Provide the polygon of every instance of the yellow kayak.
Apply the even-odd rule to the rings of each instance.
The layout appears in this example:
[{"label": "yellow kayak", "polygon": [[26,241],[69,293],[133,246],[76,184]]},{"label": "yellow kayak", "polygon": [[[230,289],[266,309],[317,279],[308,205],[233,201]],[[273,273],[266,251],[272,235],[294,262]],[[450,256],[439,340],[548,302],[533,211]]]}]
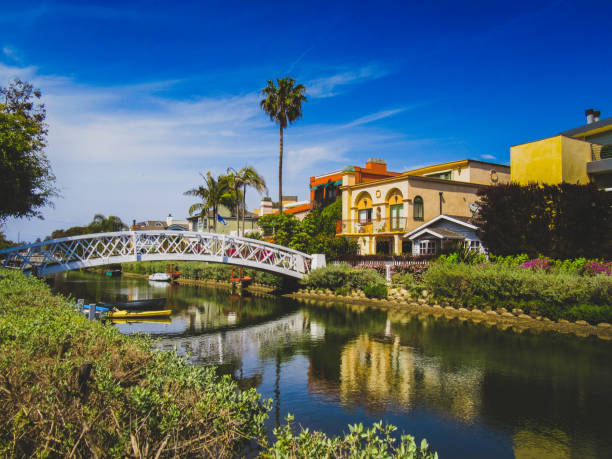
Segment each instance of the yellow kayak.
[{"label": "yellow kayak", "polygon": [[136,311],[118,310],[116,311],[109,311],[106,316],[110,318],[143,318],[150,317],[169,316],[172,311],[170,310],[141,311]]},{"label": "yellow kayak", "polygon": [[163,317],[162,318],[158,317],[143,317],[141,318],[111,318],[111,322],[114,324],[126,324],[149,323],[158,323],[171,324],[171,319]]}]

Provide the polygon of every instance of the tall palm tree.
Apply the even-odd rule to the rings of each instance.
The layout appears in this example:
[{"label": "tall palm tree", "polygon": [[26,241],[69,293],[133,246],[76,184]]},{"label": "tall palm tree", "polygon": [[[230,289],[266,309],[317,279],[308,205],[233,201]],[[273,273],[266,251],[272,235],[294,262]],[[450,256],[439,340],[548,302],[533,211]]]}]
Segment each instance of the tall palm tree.
[{"label": "tall palm tree", "polygon": [[277,87],[271,79],[265,88],[260,93],[265,97],[260,103],[261,108],[268,114],[271,120],[277,122],[280,127],[279,180],[279,205],[280,213],[283,213],[282,196],[282,172],[283,150],[283,130],[295,121],[302,117],[302,102],[306,102],[305,87],[301,84],[295,84],[295,79],[288,77],[281,79],[277,79]]},{"label": "tall palm tree", "polygon": [[199,197],[201,201],[190,206],[189,211],[190,216],[199,211],[200,218],[206,216],[208,211],[212,210],[213,216],[213,231],[216,232],[217,226],[217,218],[218,210],[221,205],[232,207],[233,203],[231,196],[228,180],[226,176],[220,176],[216,178],[208,171],[206,175],[200,174],[204,180],[204,184],[185,192],[184,195]]},{"label": "tall palm tree", "polygon": [[247,166],[242,168],[239,172],[241,179],[243,188],[242,199],[243,199],[242,206],[242,223],[243,233],[245,230],[246,198],[247,187],[253,188],[259,193],[266,192],[266,194],[268,190],[264,179],[253,167]]}]

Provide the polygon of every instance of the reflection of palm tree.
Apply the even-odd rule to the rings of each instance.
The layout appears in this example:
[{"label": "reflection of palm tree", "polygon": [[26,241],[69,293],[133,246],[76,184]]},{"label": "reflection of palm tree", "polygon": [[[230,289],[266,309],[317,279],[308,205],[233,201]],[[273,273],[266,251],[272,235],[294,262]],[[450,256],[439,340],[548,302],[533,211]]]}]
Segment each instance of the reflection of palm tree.
[{"label": "reflection of palm tree", "polygon": [[278,351],[276,354],[276,364],[275,371],[276,369],[275,386],[274,392],[275,404],[275,422],[276,427],[280,427],[280,378],[281,360],[281,356]]}]

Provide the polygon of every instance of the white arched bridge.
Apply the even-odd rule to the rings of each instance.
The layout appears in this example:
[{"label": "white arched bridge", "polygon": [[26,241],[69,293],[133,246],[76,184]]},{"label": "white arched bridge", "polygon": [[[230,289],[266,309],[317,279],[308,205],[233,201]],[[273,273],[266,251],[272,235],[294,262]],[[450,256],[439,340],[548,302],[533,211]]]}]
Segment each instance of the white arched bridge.
[{"label": "white arched bridge", "polygon": [[7,249],[0,251],[0,259],[4,259],[3,266],[33,273],[39,276],[83,268],[119,263],[146,261],[200,261],[227,264],[251,268],[296,278],[302,278],[312,270],[325,265],[324,255],[309,255],[286,247],[252,239],[213,233],[178,231],[125,231],[119,232],[93,234],[49,240]]}]

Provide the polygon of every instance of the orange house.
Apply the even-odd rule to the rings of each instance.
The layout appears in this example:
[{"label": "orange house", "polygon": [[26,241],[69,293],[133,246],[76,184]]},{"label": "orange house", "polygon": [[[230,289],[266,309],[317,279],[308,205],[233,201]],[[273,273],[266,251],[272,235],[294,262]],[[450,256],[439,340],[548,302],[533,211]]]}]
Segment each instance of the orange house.
[{"label": "orange house", "polygon": [[386,163],[383,159],[373,158],[369,158],[364,168],[357,166],[347,166],[342,170],[329,173],[323,175],[310,177],[310,201],[313,208],[317,206],[325,205],[335,201],[341,195],[342,177],[347,171],[354,172],[355,176],[355,183],[360,183],[392,177],[400,175],[400,173],[388,171]]}]

